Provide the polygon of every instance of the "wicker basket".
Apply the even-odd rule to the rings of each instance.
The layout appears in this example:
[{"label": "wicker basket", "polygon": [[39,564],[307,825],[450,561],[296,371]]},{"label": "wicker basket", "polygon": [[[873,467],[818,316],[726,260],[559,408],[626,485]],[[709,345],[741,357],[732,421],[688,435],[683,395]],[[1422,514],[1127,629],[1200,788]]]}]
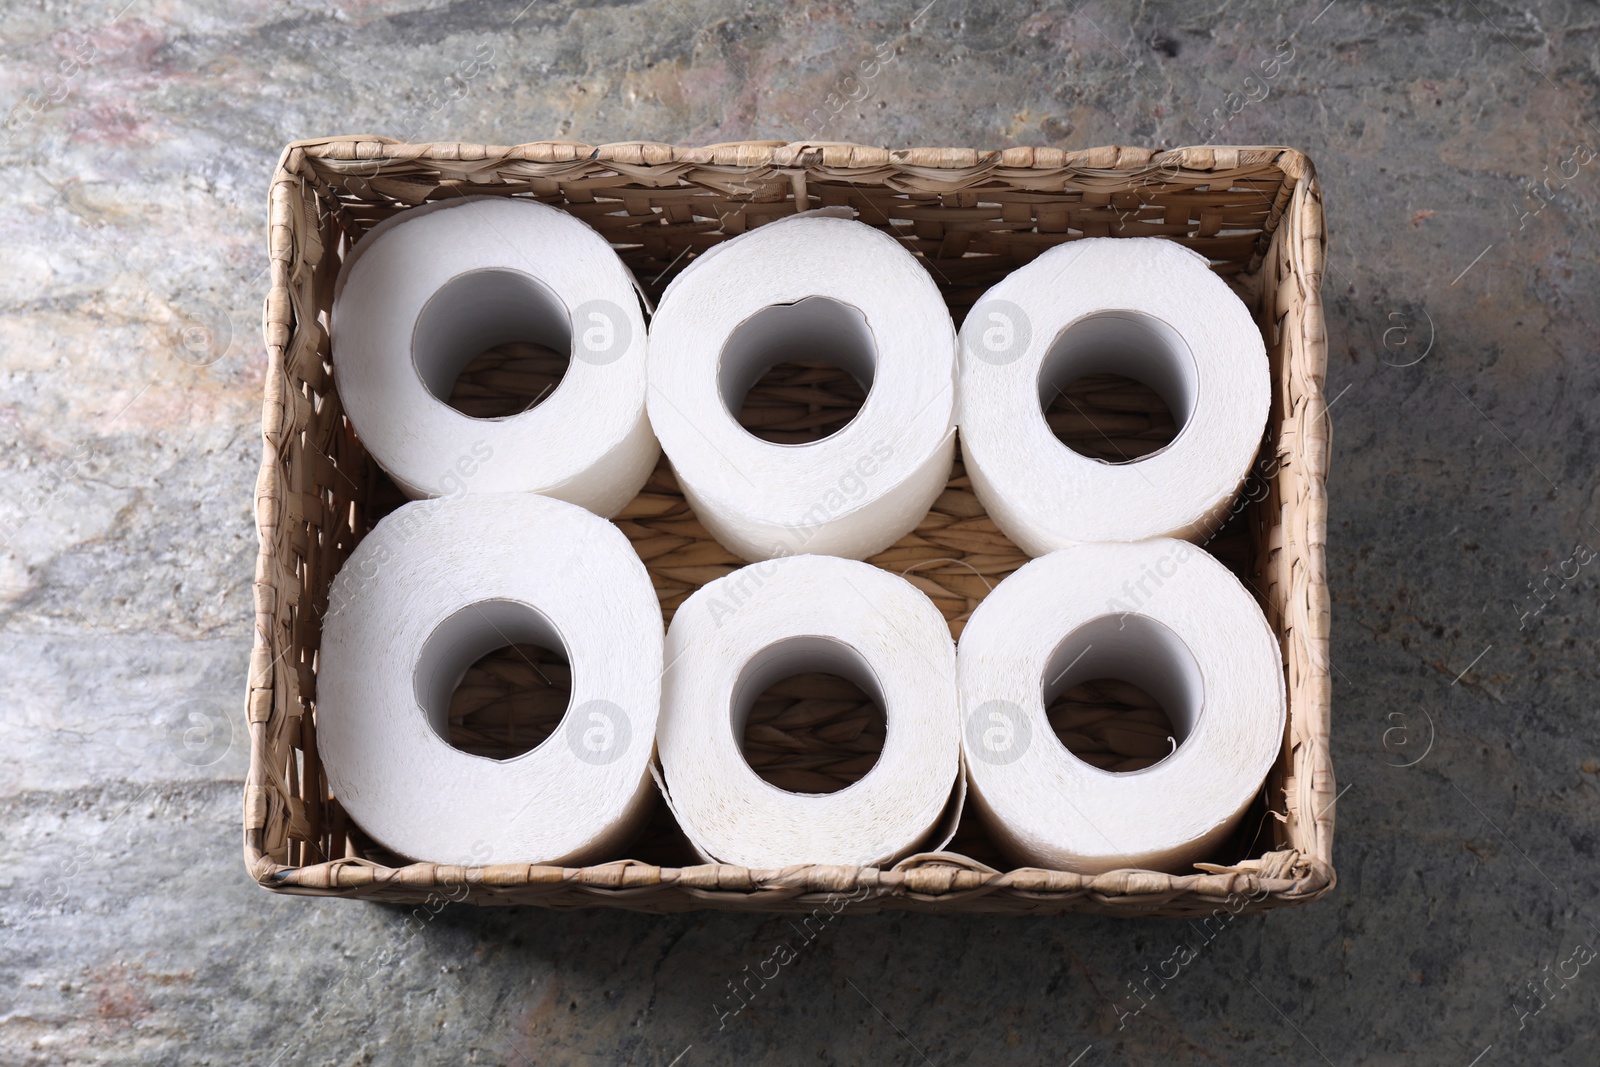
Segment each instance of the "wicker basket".
[{"label": "wicker basket", "polygon": [[[889,150],[845,144],[736,143],[692,149],[652,143],[519,145],[403,144],[376,137],[341,137],[290,144],[272,181],[270,205],[271,287],[265,305],[264,459],[257,487],[256,635],[247,693],[251,759],[244,799],[244,854],[253,878],[273,891],[409,902],[442,898],[549,906],[802,911],[847,894],[853,908],[1179,916],[1306,903],[1331,889],[1334,782],[1329,750],[1328,602],[1324,557],[1328,424],[1323,396],[1325,340],[1319,292],[1324,258],[1323,218],[1314,170],[1303,154],[1280,147],[1200,147],[1158,152],[1112,146],[1077,152],[1038,148]],[[843,206],[897,238],[930,268],[958,321],[990,285],[1052,245],[1081,237],[1162,235],[1203,253],[1255,313],[1270,354],[1274,392],[1268,432],[1250,500],[1207,547],[1254,590],[1283,649],[1290,712],[1282,755],[1233,841],[1197,874],[1125,870],[1094,876],[1038,869],[1006,869],[978,825],[967,817],[947,852],[913,857],[890,869],[819,866],[766,870],[694,863],[664,806],[628,857],[583,869],[511,865],[465,868],[406,862],[373,844],[330,797],[316,747],[315,669],[321,616],[333,576],[366,530],[403,499],[365,453],[343,414],[330,369],[328,314],[341,255],[376,222],[416,205],[469,193],[528,197],[567,209],[607,237],[653,298],[692,256],[756,224],[806,208]],[[955,632],[989,587],[1026,561],[982,513],[958,464],[947,491],[915,532],[872,561],[906,575],[940,604]],[[667,616],[697,587],[741,565],[695,524],[665,464],[618,521],[647,562]],[[836,417],[837,381],[804,373],[771,396],[774,425],[804,429]],[[859,748],[834,753],[841,764],[860,763]],[[1111,739],[1102,766],[1125,759]],[[1119,405],[1115,390],[1104,390],[1102,409]]]}]

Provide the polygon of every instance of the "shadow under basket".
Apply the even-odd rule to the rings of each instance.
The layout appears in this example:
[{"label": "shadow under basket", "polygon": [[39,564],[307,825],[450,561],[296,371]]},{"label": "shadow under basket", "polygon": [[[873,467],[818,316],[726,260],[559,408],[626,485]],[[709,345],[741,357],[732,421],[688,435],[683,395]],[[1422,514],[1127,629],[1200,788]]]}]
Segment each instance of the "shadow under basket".
[{"label": "shadow under basket", "polygon": [[[1323,215],[1314,170],[1305,155],[1282,147],[1099,148],[1075,152],[1041,148],[889,150],[845,144],[735,143],[693,149],[652,143],[519,145],[405,144],[365,135],[297,142],[286,149],[271,186],[263,464],[257,486],[256,632],[247,699],[251,754],[243,811],[245,864],[259,884],[274,891],[406,902],[445,898],[485,904],[805,912],[847,893],[853,910],[1020,913],[1086,911],[1117,915],[1182,916],[1303,904],[1331,890],[1335,787],[1329,748],[1328,602],[1324,555],[1329,424],[1324,400],[1325,338],[1319,291],[1324,261]],[[316,668],[321,619],[333,577],[362,536],[405,499],[367,455],[344,414],[332,374],[327,322],[341,256],[376,223],[421,204],[469,194],[533,199],[567,210],[606,236],[653,300],[693,258],[730,236],[801,210],[836,206],[893,236],[931,272],[958,323],[987,288],[1055,244],[1086,237],[1162,236],[1200,252],[1254,313],[1272,365],[1272,405],[1259,459],[1231,516],[1204,545],[1252,590],[1281,646],[1289,702],[1281,755],[1232,838],[1192,874],[1123,870],[1097,875],[1007,866],[969,807],[947,851],[912,857],[889,869],[815,865],[766,870],[697,862],[663,802],[624,857],[582,869],[516,864],[464,868],[406,861],[374,844],[331,797],[317,750]],[[872,759],[872,710],[825,678],[800,679],[780,686],[754,714],[746,757],[769,780],[812,793],[859,776]],[[914,532],[869,562],[906,576],[944,612],[955,636],[985,594],[1028,558],[987,519],[958,461],[947,488]],[[699,527],[663,459],[643,491],[615,520],[646,562],[667,620],[695,589],[743,565]],[[1048,710],[1062,743],[1097,766],[1126,771],[1161,757],[1166,718],[1136,688],[1094,683],[1064,693]],[[1144,454],[1172,435],[1170,416],[1148,391],[1109,376],[1077,383],[1044,414],[1063,443],[1103,459]],[[520,686],[559,683],[562,668],[531,648],[481,660],[458,691],[451,722],[471,752],[520,751],[537,738],[505,712]],[[790,364],[752,390],[740,418],[761,437],[789,441],[829,433],[861,398],[853,383],[827,367]],[[463,410],[490,415],[533,402],[561,371],[548,352],[505,350],[467,368],[451,401]],[[543,699],[546,717],[559,716],[561,700]]]}]

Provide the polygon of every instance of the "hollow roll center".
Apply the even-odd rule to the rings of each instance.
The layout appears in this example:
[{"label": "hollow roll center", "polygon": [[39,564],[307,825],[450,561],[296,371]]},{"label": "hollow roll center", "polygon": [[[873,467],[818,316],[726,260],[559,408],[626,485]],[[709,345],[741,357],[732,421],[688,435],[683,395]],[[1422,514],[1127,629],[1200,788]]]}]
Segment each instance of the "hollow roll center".
[{"label": "hollow roll center", "polygon": [[1095,313],[1076,320],[1061,331],[1041,362],[1038,384],[1041,414],[1046,414],[1074,384],[1091,375],[1118,375],[1132,380],[1154,391],[1171,413],[1179,436],[1195,411],[1198,399],[1198,373],[1191,349],[1179,333],[1161,319],[1140,312],[1117,310]]},{"label": "hollow roll center", "polygon": [[[462,748],[452,737],[450,717],[452,698],[469,670],[489,653],[510,646],[536,646],[554,653],[558,659],[570,662],[569,652],[557,628],[542,612],[520,601],[490,599],[461,608],[438,624],[423,645],[414,669],[414,691],[418,704],[431,728],[452,747]],[[570,711],[570,694],[566,706]]]},{"label": "hollow roll center", "polygon": [[784,791],[805,794],[830,794],[853,784],[868,773],[881,756],[887,733],[884,694],[875,672],[858,652],[833,638],[802,635],[784,640],[761,651],[744,666],[729,696],[730,725],[745,760],[759,778]]},{"label": "hollow roll center", "polygon": [[[718,386],[723,404],[731,416],[748,430],[755,430],[741,415],[754,386],[775,369],[786,364],[822,365],[839,369],[854,379],[863,395],[871,391],[877,364],[877,348],[871,328],[861,310],[828,297],[808,297],[794,303],[766,306],[738,325],[727,338],[718,360]],[[848,412],[851,420],[861,405],[855,404],[855,411]]]},{"label": "hollow roll center", "polygon": [[413,330],[411,359],[418,375],[431,394],[442,402],[450,403],[454,384],[468,365],[491,348],[515,344],[540,346],[570,360],[572,337],[570,314],[561,300],[544,284],[519,270],[483,269],[462,273],[444,284],[424,305]]},{"label": "hollow roll center", "polygon": [[1097,617],[1068,634],[1049,657],[1041,681],[1043,705],[1049,707],[1056,698],[1081,683],[1098,679],[1114,679],[1136,686],[1156,701],[1170,723],[1173,740],[1179,748],[1196,728],[1204,705],[1204,685],[1198,662],[1176,633],[1164,624],[1145,615],[1132,613]]}]

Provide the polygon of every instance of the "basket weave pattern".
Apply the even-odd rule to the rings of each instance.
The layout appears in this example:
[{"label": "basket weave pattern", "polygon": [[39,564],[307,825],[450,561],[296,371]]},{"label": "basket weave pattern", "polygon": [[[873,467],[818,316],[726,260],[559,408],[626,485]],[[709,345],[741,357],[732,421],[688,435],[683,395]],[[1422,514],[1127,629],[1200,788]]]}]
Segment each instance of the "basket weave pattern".
[{"label": "basket weave pattern", "polygon": [[[694,149],[649,143],[494,146],[396,143],[373,136],[295,142],[286,149],[271,185],[263,462],[255,495],[260,544],[255,586],[256,633],[246,701],[252,752],[243,805],[246,867],[264,888],[414,903],[438,892],[479,902],[645,909],[810,910],[831,894],[850,893],[856,909],[1193,915],[1248,897],[1247,911],[1308,902],[1332,888],[1333,776],[1329,746],[1328,600],[1324,558],[1329,423],[1323,398],[1325,340],[1319,292],[1325,246],[1319,189],[1309,160],[1289,148],[1088,149],[883,149],[843,144],[734,143]],[[1267,439],[1241,509],[1207,546],[1254,591],[1283,650],[1290,715],[1282,754],[1228,854],[1190,875],[1125,870],[1094,876],[1029,868],[1006,870],[969,817],[946,852],[913,857],[890,869],[810,865],[767,871],[693,861],[663,806],[629,858],[578,869],[517,864],[457,868],[402,860],[374,845],[330,797],[316,747],[316,658],[328,590],[339,567],[372,524],[404,500],[364,451],[345,418],[332,378],[328,325],[334,280],[348,247],[377,222],[421,203],[470,194],[528,197],[567,209],[609,239],[653,299],[692,256],[759,223],[809,208],[844,207],[894,236],[928,267],[958,321],[988,287],[1054,244],[1089,236],[1165,236],[1204,254],[1253,311],[1267,343],[1274,385]],[[904,574],[939,605],[956,633],[987,591],[1027,559],[983,514],[958,463],[947,489],[915,531],[870,562]],[[617,520],[647,565],[667,618],[696,588],[742,565],[695,522],[665,462]],[[776,433],[807,431],[839,417],[838,381],[802,376],[777,389],[768,420]],[[1104,692],[1078,696],[1079,724],[1105,717]]]}]

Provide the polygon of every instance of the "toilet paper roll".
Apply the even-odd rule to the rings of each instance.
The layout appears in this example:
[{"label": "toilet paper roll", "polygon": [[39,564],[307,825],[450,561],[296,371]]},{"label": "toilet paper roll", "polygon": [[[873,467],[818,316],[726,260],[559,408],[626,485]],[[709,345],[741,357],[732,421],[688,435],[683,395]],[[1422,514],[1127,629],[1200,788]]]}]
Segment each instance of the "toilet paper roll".
[{"label": "toilet paper roll", "polygon": [[[482,197],[412,209],[377,226],[351,251],[337,279],[331,329],[334,374],[350,421],[377,463],[413,498],[484,492],[533,491],[581,505],[601,515],[615,514],[639,491],[660,454],[645,412],[646,331],[631,276],[606,241],[575,217],[537,202]],[[539,343],[572,355],[559,385],[533,407],[516,415],[492,419],[471,418],[446,404],[453,382],[470,361],[489,347],[515,341]]]},{"label": "toilet paper roll", "polygon": [[[657,739],[664,793],[688,838],[706,860],[766,869],[798,864],[886,865],[930,842],[935,849],[947,843],[959,813],[959,732],[954,683],[954,647],[942,615],[925,596],[902,578],[867,564],[830,557],[795,556],[753,565],[704,586],[679,607],[668,633],[662,714]],[[813,671],[851,679],[878,704],[888,727],[881,755],[865,777],[831,795],[786,792],[759,778],[742,754],[741,741],[752,705],[765,689],[784,678]]]},{"label": "toilet paper roll", "polygon": [[[575,864],[616,858],[651,807],[650,758],[659,702],[663,633],[659,608],[645,569],[620,530],[579,507],[531,494],[483,494],[409,504],[383,519],[357,547],[334,581],[318,659],[317,745],[334,795],[359,826],[388,848],[412,859],[450,864],[519,863]],[[537,748],[504,761],[470,754],[448,744],[447,708],[468,667],[488,652],[516,642],[564,651],[572,671],[569,709],[555,731]]]},{"label": "toilet paper roll", "polygon": [[[1001,583],[976,609],[962,634],[958,655],[965,752],[972,800],[1002,850],[1022,864],[1094,874],[1127,867],[1178,872],[1210,856],[1257,794],[1285,739],[1284,670],[1276,642],[1253,598],[1219,562],[1187,542],[1157,539],[1140,543],[1081,545],[1034,559]],[[1053,732],[1044,710],[1055,697],[1081,682],[1108,676],[1140,686],[1160,703],[1177,731],[1175,752],[1144,770],[1117,774],[1099,769],[1071,754]]]},{"label": "toilet paper roll", "polygon": [[[954,330],[941,296],[924,268],[892,238],[860,222],[807,214],[768,224],[721,244],[695,262],[667,287],[651,325],[648,406],[652,423],[696,517],[721,544],[750,561],[811,552],[862,559],[887,547],[914,527],[946,484],[954,452]],[[798,445],[768,443],[747,432],[734,418],[748,392],[767,370],[789,360],[824,360],[848,370],[866,390],[866,400],[852,422],[824,440]]]},{"label": "toilet paper roll", "polygon": [[[1204,541],[1224,516],[1260,447],[1270,399],[1270,379],[1263,341],[1245,306],[1197,254],[1173,242],[1153,238],[1072,241],[1046,252],[990,289],[967,316],[961,329],[960,429],[965,467],[980,500],[1001,530],[1032,556],[1077,543],[1169,536]],[[1055,437],[1042,414],[1060,389],[1087,375],[1113,372],[1140,381],[1162,396],[1180,430],[1166,447],[1129,463],[1109,463],[1074,452]]]}]

